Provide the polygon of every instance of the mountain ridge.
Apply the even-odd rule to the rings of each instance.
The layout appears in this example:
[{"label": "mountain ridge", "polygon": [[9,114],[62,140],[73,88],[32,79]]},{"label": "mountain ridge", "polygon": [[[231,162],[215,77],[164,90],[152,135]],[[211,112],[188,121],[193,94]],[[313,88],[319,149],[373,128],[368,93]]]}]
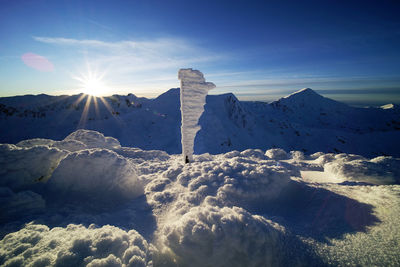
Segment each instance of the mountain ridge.
[{"label": "mountain ridge", "polygon": [[[202,127],[195,138],[195,153],[207,153],[216,154],[236,150],[251,148],[267,149],[277,147],[287,150],[300,150],[306,153],[323,152],[342,152],[359,154],[367,156],[389,155],[400,156],[400,148],[397,141],[400,137],[400,120],[398,110],[393,108],[356,108],[324,97],[309,88],[305,88],[271,103],[238,100],[234,94],[208,95],[206,100],[205,111],[200,118],[199,123]],[[118,139],[126,146],[134,146],[144,149],[157,149],[173,153],[180,153],[180,111],[179,88],[173,88],[153,99],[138,97],[132,94],[111,96],[102,98],[90,98],[82,94],[70,96],[23,96],[0,98],[0,129],[7,129],[0,132],[0,143],[16,143],[22,140],[32,138],[47,138],[61,140],[74,131],[81,128],[99,131]]]}]

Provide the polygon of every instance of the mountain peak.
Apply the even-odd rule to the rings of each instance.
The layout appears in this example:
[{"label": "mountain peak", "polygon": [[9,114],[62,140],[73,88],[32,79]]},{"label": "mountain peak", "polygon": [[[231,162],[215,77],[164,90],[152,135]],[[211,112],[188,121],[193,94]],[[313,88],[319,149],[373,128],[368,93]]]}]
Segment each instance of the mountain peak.
[{"label": "mountain peak", "polygon": [[389,104],[383,105],[379,108],[384,109],[394,109],[392,110],[396,109],[400,109],[400,106],[396,104],[391,103]]},{"label": "mountain peak", "polygon": [[302,89],[297,91],[283,98],[289,98],[302,96],[307,97],[312,96],[316,96],[323,97],[310,88],[304,88]]},{"label": "mountain peak", "polygon": [[328,108],[328,107],[336,109],[340,109],[347,108],[347,105],[325,97],[317,93],[313,90],[309,88],[304,88],[278,100],[279,101],[272,102],[273,105],[278,106],[283,105],[291,108],[292,109],[300,108],[303,109],[305,108],[310,109],[316,109],[320,110]]}]

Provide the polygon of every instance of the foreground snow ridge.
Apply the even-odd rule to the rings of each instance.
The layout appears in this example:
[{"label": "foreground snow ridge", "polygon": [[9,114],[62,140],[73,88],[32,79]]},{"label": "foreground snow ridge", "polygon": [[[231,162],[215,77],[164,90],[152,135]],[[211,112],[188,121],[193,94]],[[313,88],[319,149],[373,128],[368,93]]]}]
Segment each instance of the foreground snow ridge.
[{"label": "foreground snow ridge", "polygon": [[0,144],[0,266],[218,266],[400,266],[399,244],[400,240],[400,159],[384,156],[371,159],[350,154],[317,153],[308,156],[299,151],[287,152],[281,149],[232,151],[224,154],[212,155],[208,154],[194,155],[191,164],[183,164],[181,155],[169,155],[162,151],[120,146],[119,140],[91,130],[78,130],[61,141],[46,139],[34,139],[22,141],[15,145]]},{"label": "foreground snow ridge", "polygon": [[206,82],[203,75],[200,71],[190,69],[179,69],[178,77],[181,81],[180,95],[182,123],[181,127],[182,145],[182,153],[186,162],[189,162],[193,160],[193,153],[194,141],[196,134],[200,129],[198,121],[202,113],[203,113],[207,95],[209,90],[215,88],[214,84],[210,82]]}]

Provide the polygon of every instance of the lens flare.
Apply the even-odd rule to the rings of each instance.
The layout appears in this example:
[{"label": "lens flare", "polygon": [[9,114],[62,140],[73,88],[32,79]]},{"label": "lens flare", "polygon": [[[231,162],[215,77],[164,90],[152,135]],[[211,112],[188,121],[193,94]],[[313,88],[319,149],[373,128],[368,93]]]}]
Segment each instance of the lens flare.
[{"label": "lens flare", "polygon": [[40,55],[32,53],[26,53],[21,56],[21,58],[25,65],[29,66],[29,67],[42,72],[50,72],[54,71],[54,65],[46,58]]}]

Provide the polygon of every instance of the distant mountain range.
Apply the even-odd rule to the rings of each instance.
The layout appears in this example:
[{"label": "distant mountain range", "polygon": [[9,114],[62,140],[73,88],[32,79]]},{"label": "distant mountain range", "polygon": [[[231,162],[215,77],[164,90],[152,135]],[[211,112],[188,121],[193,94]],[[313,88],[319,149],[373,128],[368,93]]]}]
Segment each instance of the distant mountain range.
[{"label": "distant mountain range", "polygon": [[[354,153],[369,157],[383,155],[400,156],[400,107],[390,104],[375,108],[362,108],[354,107],[323,97],[311,89],[306,88],[271,103],[260,102],[240,101],[232,94],[214,95],[207,96],[205,111],[198,122],[202,128],[198,133],[195,140],[195,153],[207,153],[215,154],[235,150],[243,150],[249,148],[259,148],[264,150],[276,147],[288,150],[298,150],[310,154],[315,152]],[[181,152],[180,137],[180,110],[179,89],[171,89],[154,99],[140,98],[132,94],[126,96],[114,95],[110,97],[96,98],[81,94],[70,96],[31,95],[0,98],[0,143],[16,143],[22,140],[33,138],[45,138],[61,140],[77,129],[82,128],[95,130],[116,138],[125,146],[163,150],[171,154]]]}]

